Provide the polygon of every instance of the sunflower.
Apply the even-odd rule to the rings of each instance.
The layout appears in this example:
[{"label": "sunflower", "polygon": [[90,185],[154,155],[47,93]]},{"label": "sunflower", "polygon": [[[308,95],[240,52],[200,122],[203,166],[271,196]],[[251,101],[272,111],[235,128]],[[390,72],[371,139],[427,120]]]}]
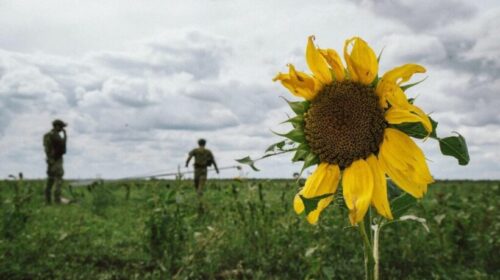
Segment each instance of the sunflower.
[{"label": "sunflower", "polygon": [[392,69],[379,78],[378,73],[378,59],[371,47],[361,38],[356,37],[346,40],[343,51],[346,68],[336,50],[318,48],[314,43],[314,36],[309,36],[306,50],[306,62],[313,75],[298,71],[290,63],[288,73],[278,73],[273,81],[280,81],[293,95],[305,99],[306,108],[299,118],[302,123],[295,126],[304,137],[298,148],[304,149],[316,159],[317,165],[315,170],[307,179],[305,185],[295,197],[293,203],[295,211],[300,214],[305,210],[304,199],[319,198],[316,205],[306,216],[309,223],[316,224],[320,214],[331,202],[339,184],[342,183],[344,201],[349,210],[349,218],[352,225],[362,221],[371,204],[379,214],[388,219],[393,219],[387,195],[387,175],[401,189],[416,198],[421,198],[426,192],[428,186],[433,180],[422,151],[400,126],[410,123],[420,125],[428,137],[434,130],[429,117],[407,97],[403,89],[412,85],[403,86],[415,73],[425,73],[425,68],[416,64],[406,64]]}]

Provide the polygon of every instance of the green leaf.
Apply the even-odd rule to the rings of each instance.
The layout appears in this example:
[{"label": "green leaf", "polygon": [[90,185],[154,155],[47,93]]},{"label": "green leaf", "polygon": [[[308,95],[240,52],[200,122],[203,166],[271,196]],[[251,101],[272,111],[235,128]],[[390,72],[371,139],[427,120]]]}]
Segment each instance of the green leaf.
[{"label": "green leaf", "polygon": [[301,144],[298,146],[293,158],[292,157],[292,162],[303,161],[304,161],[306,157],[310,152],[310,148],[305,144]]},{"label": "green leaf", "polygon": [[306,198],[302,195],[299,195],[303,202],[304,203],[305,213],[307,215],[311,212],[317,209],[317,206],[320,200],[334,195],[333,193],[329,193],[319,196],[310,198]]},{"label": "green leaf", "polygon": [[466,165],[469,163],[470,159],[466,142],[464,137],[457,133],[458,136],[452,136],[440,139],[439,138],[440,149],[443,155],[446,155],[454,157],[457,159],[460,165]]},{"label": "green leaf", "polygon": [[301,172],[308,168],[309,167],[316,164],[319,164],[319,159],[316,155],[311,152],[307,154],[304,160],[304,163]]},{"label": "green leaf", "polygon": [[300,128],[304,127],[304,116],[302,115],[296,115],[296,116],[289,119],[283,122],[284,123],[288,122],[291,123],[294,128]]},{"label": "green leaf", "polygon": [[403,91],[405,91],[410,88],[421,83],[427,79],[427,77],[425,77],[425,78],[417,82],[410,84],[405,85],[400,87]]},{"label": "green leaf", "polygon": [[288,104],[292,110],[294,112],[298,115],[301,115],[305,113],[308,109],[310,104],[309,101],[295,101],[297,102],[288,101],[287,99],[283,98]]},{"label": "green leaf", "polygon": [[[427,132],[423,125],[419,122],[414,122],[416,123],[407,123],[391,125],[395,128],[403,132],[412,137],[420,139],[427,137]],[[438,123],[435,121],[430,117],[429,117],[432,127],[433,128],[431,133],[429,136],[433,138],[437,138],[436,130]]]},{"label": "green leaf", "polygon": [[275,143],[269,146],[265,151],[265,153],[270,152],[272,152],[276,150],[277,149],[281,151],[285,145],[286,144],[286,140],[282,140],[282,141]]},{"label": "green leaf", "polygon": [[240,159],[234,159],[238,162],[242,164],[248,165],[255,171],[260,171],[259,169],[255,167],[254,163],[256,163],[248,156],[245,157]]},{"label": "green leaf", "polygon": [[417,204],[417,199],[416,199],[412,196],[406,193],[403,193],[403,194],[398,197],[397,197],[390,202],[394,219],[398,219],[399,218],[403,215],[411,208],[415,205]]},{"label": "green leaf", "polygon": [[376,88],[378,84],[379,80],[380,82],[380,77],[377,75],[373,80],[370,85],[372,86],[370,87]]},{"label": "green leaf", "polygon": [[285,137],[293,141],[300,143],[305,143],[306,141],[304,133],[302,129],[296,128],[292,130],[285,134],[279,134],[281,133],[272,132],[280,136]]},{"label": "green leaf", "polygon": [[377,58],[377,63],[380,63],[380,60],[385,49],[385,47],[383,48],[382,49],[379,54]]}]

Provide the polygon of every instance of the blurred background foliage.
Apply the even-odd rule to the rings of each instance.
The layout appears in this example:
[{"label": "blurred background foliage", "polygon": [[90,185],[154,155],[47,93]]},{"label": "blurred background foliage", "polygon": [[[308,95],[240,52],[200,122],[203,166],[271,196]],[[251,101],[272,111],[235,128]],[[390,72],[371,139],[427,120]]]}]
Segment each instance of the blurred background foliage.
[{"label": "blurred background foliage", "polygon": [[[70,199],[70,204],[45,206],[43,200],[44,181],[0,181],[0,279],[261,279],[363,279],[363,254],[358,233],[349,226],[346,210],[336,202],[324,211],[317,226],[310,226],[303,216],[297,216],[292,209],[292,199],[297,190],[295,182],[284,180],[225,180],[208,182],[204,196],[198,199],[191,181],[157,180],[129,182],[98,182],[85,186],[65,186],[63,196]],[[394,223],[385,227],[381,234],[381,279],[500,279],[500,234],[499,207],[500,183],[495,181],[441,181],[430,186],[428,194],[406,213],[425,219],[429,232],[419,223],[410,221]]]}]

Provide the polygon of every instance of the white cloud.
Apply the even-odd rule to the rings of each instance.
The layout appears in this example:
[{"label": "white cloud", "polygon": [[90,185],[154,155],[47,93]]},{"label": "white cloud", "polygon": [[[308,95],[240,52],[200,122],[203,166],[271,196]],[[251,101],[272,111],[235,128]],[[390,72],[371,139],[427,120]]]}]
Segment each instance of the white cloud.
[{"label": "white cloud", "polygon": [[[500,126],[498,114],[500,81],[500,59],[497,32],[499,9],[492,8],[493,3],[481,5],[457,1],[370,1],[320,1],[308,6],[302,1],[187,1],[171,6],[162,1],[152,1],[145,5],[132,1],[107,2],[89,1],[84,3],[73,1],[58,2],[49,0],[38,4],[4,0],[0,14],[0,153],[0,161],[9,163],[0,165],[0,176],[23,170],[28,177],[43,177],[45,169],[40,138],[55,117],[68,121],[69,144],[66,167],[68,177],[91,177],[99,173],[105,177],[121,177],[161,170],[175,170],[200,137],[206,138],[221,165],[233,165],[236,158],[259,155],[270,144],[280,139],[269,131],[286,131],[290,127],[280,124],[289,110],[279,96],[292,97],[278,84],[270,80],[279,71],[286,71],[286,63],[294,63],[298,69],[306,70],[304,52],[307,35],[315,34],[319,45],[341,50],[345,39],[357,35],[366,39],[378,53],[385,46],[380,73],[402,63],[413,62],[425,65],[428,70],[425,82],[409,91],[409,95],[418,97],[417,103],[439,121],[440,132],[445,136],[457,129],[469,140],[472,161],[469,167],[458,167],[454,159],[441,157],[436,143],[425,143],[424,148],[432,160],[431,167],[437,178],[500,178],[495,166],[500,136],[494,133]],[[259,162],[262,171],[251,176],[288,177],[301,166],[291,164],[286,156]]]}]

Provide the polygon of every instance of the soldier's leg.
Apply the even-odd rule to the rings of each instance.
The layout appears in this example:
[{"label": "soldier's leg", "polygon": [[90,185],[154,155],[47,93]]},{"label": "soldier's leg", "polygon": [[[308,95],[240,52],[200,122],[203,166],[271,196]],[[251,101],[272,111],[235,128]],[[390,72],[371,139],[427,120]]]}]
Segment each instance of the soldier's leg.
[{"label": "soldier's leg", "polygon": [[195,169],[194,178],[194,185],[195,191],[197,191],[199,186],[200,180],[199,180],[200,178],[198,173]]},{"label": "soldier's leg", "polygon": [[55,186],[54,199],[55,203],[61,203],[61,189],[63,181],[62,179],[64,174],[63,163],[63,159],[61,158],[56,161],[53,168],[53,172],[55,176]]},{"label": "soldier's leg", "polygon": [[63,182],[62,177],[56,177],[54,181],[55,185],[54,200],[55,203],[60,204],[61,202],[61,190],[62,184]]},{"label": "soldier's leg", "polygon": [[203,193],[204,186],[206,182],[207,178],[207,173],[206,169],[201,172],[200,173],[199,180],[199,184],[197,189],[198,195],[202,195]]},{"label": "soldier's leg", "polygon": [[51,196],[52,186],[54,183],[54,178],[51,176],[49,176],[47,180],[45,191],[45,195],[46,203],[49,204],[51,203]]}]

